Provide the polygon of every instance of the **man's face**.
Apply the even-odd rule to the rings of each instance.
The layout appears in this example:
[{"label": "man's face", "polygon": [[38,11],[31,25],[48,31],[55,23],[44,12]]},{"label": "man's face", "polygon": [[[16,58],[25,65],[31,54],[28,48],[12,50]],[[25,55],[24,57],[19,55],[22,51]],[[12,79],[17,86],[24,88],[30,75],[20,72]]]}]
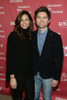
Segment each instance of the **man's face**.
[{"label": "man's face", "polygon": [[50,21],[48,18],[47,13],[45,12],[39,12],[37,15],[36,19],[36,23],[39,28],[43,28],[47,27],[47,26]]}]

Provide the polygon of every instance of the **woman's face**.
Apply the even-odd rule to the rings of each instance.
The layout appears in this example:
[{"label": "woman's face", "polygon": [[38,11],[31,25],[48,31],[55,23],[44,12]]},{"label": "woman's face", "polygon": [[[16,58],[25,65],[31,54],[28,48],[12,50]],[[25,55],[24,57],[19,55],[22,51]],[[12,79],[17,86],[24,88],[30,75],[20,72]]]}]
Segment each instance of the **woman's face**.
[{"label": "woman's face", "polygon": [[28,18],[27,14],[24,14],[21,18],[20,26],[24,29],[27,29],[29,27],[30,23],[29,16]]}]

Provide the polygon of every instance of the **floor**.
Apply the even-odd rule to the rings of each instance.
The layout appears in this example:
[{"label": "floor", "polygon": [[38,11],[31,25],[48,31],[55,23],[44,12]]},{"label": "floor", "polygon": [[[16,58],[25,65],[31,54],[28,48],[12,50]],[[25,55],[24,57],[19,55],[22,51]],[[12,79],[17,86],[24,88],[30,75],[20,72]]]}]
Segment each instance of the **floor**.
[{"label": "floor", "polygon": [[0,94],[0,100],[12,100],[12,97],[7,95]]},{"label": "floor", "polygon": [[[12,100],[12,97],[8,95],[0,94],[0,100]],[[23,100],[23,99],[22,98],[22,100]]]}]

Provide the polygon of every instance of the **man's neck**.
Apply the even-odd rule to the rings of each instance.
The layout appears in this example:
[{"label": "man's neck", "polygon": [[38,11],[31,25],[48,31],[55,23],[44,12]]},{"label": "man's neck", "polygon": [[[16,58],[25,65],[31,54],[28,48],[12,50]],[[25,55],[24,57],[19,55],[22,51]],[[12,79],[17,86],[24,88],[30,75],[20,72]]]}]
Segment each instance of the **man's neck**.
[{"label": "man's neck", "polygon": [[42,33],[46,31],[48,27],[44,27],[46,28],[38,28],[39,32]]}]

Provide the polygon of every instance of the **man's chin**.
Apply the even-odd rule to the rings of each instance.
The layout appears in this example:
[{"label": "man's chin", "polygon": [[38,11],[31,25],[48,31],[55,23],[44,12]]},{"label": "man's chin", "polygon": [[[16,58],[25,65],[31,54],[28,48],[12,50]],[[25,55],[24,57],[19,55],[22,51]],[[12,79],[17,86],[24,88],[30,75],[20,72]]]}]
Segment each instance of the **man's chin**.
[{"label": "man's chin", "polygon": [[47,26],[39,26],[39,28],[45,28]]}]

